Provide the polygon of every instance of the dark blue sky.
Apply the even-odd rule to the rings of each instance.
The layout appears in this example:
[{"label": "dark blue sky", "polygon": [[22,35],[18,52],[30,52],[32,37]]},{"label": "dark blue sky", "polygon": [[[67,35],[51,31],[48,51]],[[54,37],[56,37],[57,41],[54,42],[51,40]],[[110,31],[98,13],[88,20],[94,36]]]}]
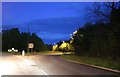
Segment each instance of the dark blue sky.
[{"label": "dark blue sky", "polygon": [[69,2],[59,3],[61,2],[45,2],[47,3],[39,2],[35,2],[37,3],[31,2],[10,2],[8,3],[2,3],[2,24],[3,29],[8,29],[12,28],[17,27],[19,28],[21,32],[25,32],[27,31],[27,27],[29,24],[29,28],[31,33],[34,32],[46,43],[51,44],[58,42],[61,40],[68,40],[70,38],[70,34],[74,31],[80,27],[84,25],[85,21],[84,17],[86,12],[85,7],[90,3],[85,3],[79,2],[75,3]]}]

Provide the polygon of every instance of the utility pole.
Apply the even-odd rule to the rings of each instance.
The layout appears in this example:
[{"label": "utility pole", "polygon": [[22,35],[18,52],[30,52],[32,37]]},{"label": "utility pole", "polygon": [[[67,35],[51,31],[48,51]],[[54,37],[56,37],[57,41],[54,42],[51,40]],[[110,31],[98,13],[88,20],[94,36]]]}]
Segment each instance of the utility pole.
[{"label": "utility pole", "polygon": [[29,24],[28,26],[28,34],[27,45],[27,51],[29,54]]}]

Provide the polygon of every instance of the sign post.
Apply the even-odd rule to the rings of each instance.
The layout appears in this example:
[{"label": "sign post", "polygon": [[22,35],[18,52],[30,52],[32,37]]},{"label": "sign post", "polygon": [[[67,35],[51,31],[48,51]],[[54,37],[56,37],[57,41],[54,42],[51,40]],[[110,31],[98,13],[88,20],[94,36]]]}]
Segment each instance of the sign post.
[{"label": "sign post", "polygon": [[33,43],[29,43],[28,48],[33,48],[34,46],[34,44]]},{"label": "sign post", "polygon": [[28,46],[28,50],[30,47],[31,52],[33,52],[34,44],[33,43],[29,43]]}]

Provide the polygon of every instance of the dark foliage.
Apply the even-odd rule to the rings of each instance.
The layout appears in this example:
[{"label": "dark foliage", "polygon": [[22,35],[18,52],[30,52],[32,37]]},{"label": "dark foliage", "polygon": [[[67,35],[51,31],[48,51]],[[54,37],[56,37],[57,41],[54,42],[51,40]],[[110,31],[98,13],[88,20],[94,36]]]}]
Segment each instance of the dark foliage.
[{"label": "dark foliage", "polygon": [[47,49],[51,51],[52,51],[52,49],[53,45],[49,44],[46,44]]},{"label": "dark foliage", "polygon": [[[7,51],[9,49],[14,48],[19,50],[20,51],[24,50],[27,51],[28,43],[28,39],[29,41],[29,43],[33,43],[34,45],[34,51],[42,51],[46,50],[46,45],[45,47],[43,40],[42,42],[42,38],[41,40],[35,33],[32,33],[32,35],[29,33],[23,32],[19,33],[21,32],[17,29],[19,28],[12,28],[14,29],[7,30],[3,30],[2,33],[2,51]],[[29,40],[28,38],[29,36]]]},{"label": "dark foliage", "polygon": [[[109,22],[103,21],[105,22],[97,21],[97,23],[93,24],[88,23],[83,27],[79,29],[77,33],[74,37],[73,46],[74,44],[74,50],[77,55],[82,55],[86,56],[99,57],[111,59],[118,60],[120,59],[120,51],[119,53],[120,47],[120,5],[117,5],[120,3],[116,3],[112,2],[114,3],[109,3],[109,7],[108,5],[105,6],[111,8],[110,11],[109,15],[107,19],[111,20]],[[99,11],[96,9],[92,12],[96,14],[96,12],[101,15],[101,13],[106,14],[105,12],[101,10]],[[80,35],[82,34],[83,36]],[[102,5],[101,7],[103,7]]]}]

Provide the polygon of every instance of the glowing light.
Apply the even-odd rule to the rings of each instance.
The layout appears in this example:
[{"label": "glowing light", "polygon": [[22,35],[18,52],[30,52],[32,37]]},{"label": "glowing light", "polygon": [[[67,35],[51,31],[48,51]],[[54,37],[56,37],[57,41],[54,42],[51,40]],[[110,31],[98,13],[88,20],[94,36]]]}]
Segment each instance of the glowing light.
[{"label": "glowing light", "polygon": [[57,49],[58,45],[55,45],[52,47],[53,51],[55,51]]},{"label": "glowing light", "polygon": [[70,40],[70,43],[74,42],[72,41],[74,40]]},{"label": "glowing light", "polygon": [[71,39],[73,37],[71,33],[70,36]]},{"label": "glowing light", "polygon": [[63,48],[67,46],[67,44],[66,43],[62,43],[60,47],[61,48]]},{"label": "glowing light", "polygon": [[75,35],[77,33],[77,29],[74,33],[73,31],[73,35]]},{"label": "glowing light", "polygon": [[64,48],[69,47],[69,43],[67,43],[63,42],[59,48],[63,49]]}]

